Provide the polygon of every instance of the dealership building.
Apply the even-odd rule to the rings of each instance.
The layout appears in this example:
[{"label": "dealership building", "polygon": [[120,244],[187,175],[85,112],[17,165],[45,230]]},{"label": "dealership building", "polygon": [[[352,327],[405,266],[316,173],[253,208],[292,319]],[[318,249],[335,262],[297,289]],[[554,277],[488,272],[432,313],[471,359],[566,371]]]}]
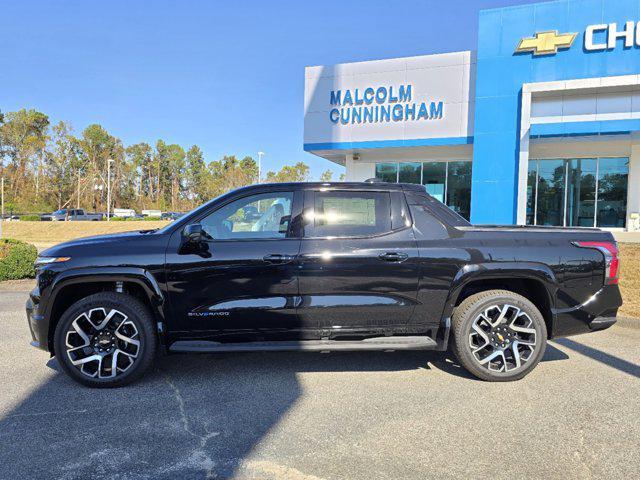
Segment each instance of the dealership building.
[{"label": "dealership building", "polygon": [[474,223],[573,226],[639,230],[640,194],[640,0],[564,0],[480,11],[477,50],[305,68],[304,129],[304,150],[346,167],[346,180],[359,181],[375,177],[386,181],[424,184],[428,192]]}]

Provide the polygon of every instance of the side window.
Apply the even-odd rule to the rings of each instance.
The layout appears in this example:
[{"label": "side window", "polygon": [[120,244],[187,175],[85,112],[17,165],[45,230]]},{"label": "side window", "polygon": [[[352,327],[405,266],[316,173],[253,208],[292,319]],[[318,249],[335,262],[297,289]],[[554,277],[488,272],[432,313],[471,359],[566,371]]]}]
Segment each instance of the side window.
[{"label": "side window", "polygon": [[290,225],[293,196],[293,192],[275,192],[248,196],[232,202],[220,208],[206,217],[201,222],[204,231],[210,239],[219,240],[246,239],[269,239],[286,237]]},{"label": "side window", "polygon": [[391,205],[389,192],[328,191],[326,192],[314,192],[314,210],[311,223],[305,229],[305,236],[321,237],[334,236],[338,237],[361,236],[366,236],[384,233],[391,230]]}]

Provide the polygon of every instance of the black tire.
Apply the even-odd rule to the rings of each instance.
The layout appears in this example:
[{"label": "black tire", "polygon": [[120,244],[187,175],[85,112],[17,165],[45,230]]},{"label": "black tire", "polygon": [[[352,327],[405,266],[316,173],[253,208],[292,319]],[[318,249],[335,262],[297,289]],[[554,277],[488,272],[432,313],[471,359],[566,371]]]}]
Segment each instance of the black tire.
[{"label": "black tire", "polygon": [[[107,388],[124,386],[140,378],[154,360],[157,347],[157,341],[153,318],[147,307],[136,298],[122,293],[110,292],[103,292],[91,295],[73,304],[61,317],[54,334],[54,346],[57,359],[64,371],[74,380],[86,386],[94,388]],[[74,352],[68,353],[67,338],[72,342],[80,341],[75,350],[82,348],[80,355],[85,358],[99,354],[96,348],[103,345],[97,342],[99,334],[109,336],[103,340],[112,339],[112,357],[105,353],[102,360],[96,360],[80,366],[75,366],[72,362],[71,356],[77,356]],[[85,320],[83,313],[93,312],[90,316],[101,316],[116,310],[112,318],[114,323],[122,322],[114,329],[110,325],[111,321],[100,330],[92,329],[92,324]],[[130,340],[124,343],[115,335],[126,322],[124,327],[130,332],[136,332],[129,337],[139,340],[137,348]],[[84,335],[89,339],[89,331],[93,332],[92,340],[83,348],[85,341],[72,325],[79,317]],[[112,372],[110,360],[116,355],[116,373],[114,377],[98,378],[104,371]],[[96,378],[80,371],[80,367],[89,372],[96,369]],[[119,368],[118,361],[125,366]],[[123,350],[115,352],[119,347]]]},{"label": "black tire", "polygon": [[[452,349],[459,362],[472,374],[481,380],[497,382],[515,381],[523,378],[536,366],[543,356],[546,347],[547,331],[544,318],[537,307],[525,297],[507,290],[491,290],[472,295],[466,299],[455,309],[452,320],[453,338]],[[523,330],[525,323],[527,332],[535,330],[535,335],[512,330],[514,326]],[[506,308],[503,322],[498,322],[502,309],[507,305],[515,308]],[[499,350],[503,352],[483,365],[483,361]],[[478,334],[478,329],[483,330],[484,336]],[[517,318],[509,326],[510,318]],[[486,346],[478,351],[487,341]]]}]

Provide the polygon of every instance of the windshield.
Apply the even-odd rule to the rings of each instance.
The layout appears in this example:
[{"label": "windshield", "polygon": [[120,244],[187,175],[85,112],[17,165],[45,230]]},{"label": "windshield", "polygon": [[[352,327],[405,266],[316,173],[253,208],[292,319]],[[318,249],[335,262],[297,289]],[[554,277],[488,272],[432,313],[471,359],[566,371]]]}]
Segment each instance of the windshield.
[{"label": "windshield", "polygon": [[55,215],[55,214],[59,215],[66,214],[67,210],[65,209],[60,209],[62,210],[58,210],[52,213]]}]

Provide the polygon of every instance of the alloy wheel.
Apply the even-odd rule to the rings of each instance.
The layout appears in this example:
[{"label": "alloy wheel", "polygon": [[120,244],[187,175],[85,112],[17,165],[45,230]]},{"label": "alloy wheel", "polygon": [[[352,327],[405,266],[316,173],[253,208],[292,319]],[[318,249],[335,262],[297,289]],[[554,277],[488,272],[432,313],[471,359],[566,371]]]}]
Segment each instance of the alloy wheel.
[{"label": "alloy wheel", "polygon": [[489,306],[473,320],[469,337],[469,343],[473,356],[480,366],[492,372],[510,372],[520,368],[533,358],[537,347],[537,335],[533,321],[526,312],[515,306],[507,304]]},{"label": "alloy wheel", "polygon": [[76,367],[82,374],[94,378],[112,378],[127,371],[135,362],[140,352],[140,337],[137,327],[124,313],[116,309],[94,308],[75,317],[68,330],[65,337],[66,353],[72,365]]}]

